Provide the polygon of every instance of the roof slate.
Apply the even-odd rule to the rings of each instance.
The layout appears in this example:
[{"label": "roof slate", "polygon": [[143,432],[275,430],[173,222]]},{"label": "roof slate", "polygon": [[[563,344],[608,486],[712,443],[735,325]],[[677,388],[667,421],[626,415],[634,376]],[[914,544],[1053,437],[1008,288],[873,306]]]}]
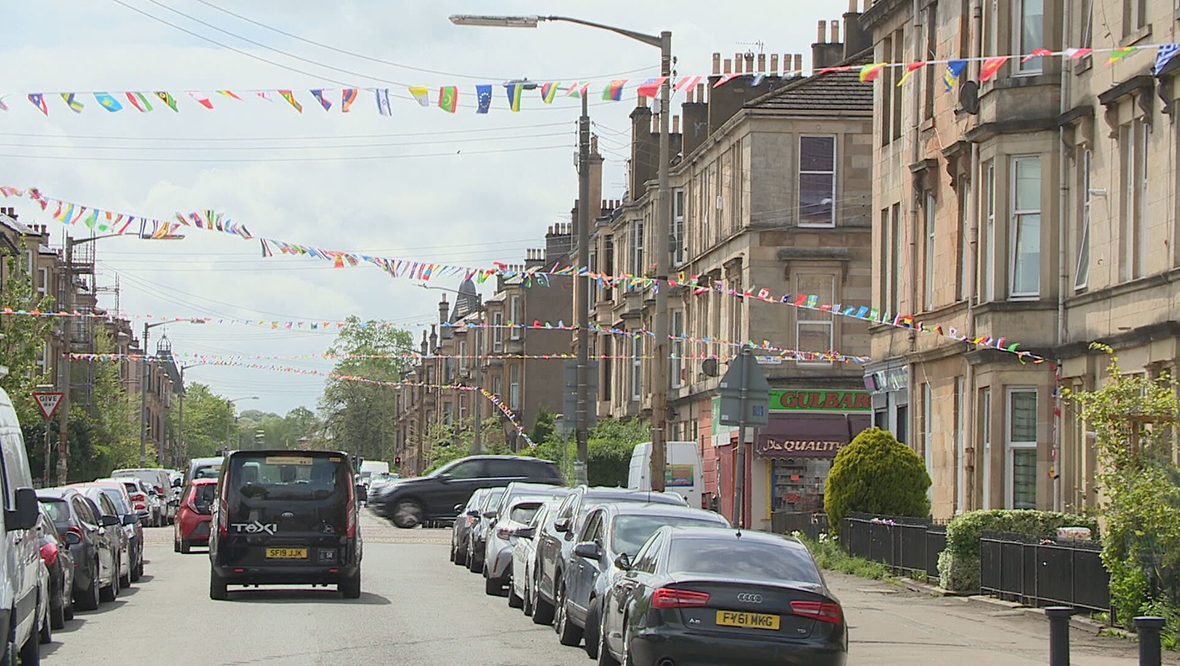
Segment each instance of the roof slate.
[{"label": "roof slate", "polygon": [[871,63],[872,49],[867,49],[836,65],[852,65],[850,70],[806,77],[771,92],[748,103],[745,108],[807,112],[844,111],[873,112],[874,86],[870,83],[862,83],[859,77],[861,66]]}]

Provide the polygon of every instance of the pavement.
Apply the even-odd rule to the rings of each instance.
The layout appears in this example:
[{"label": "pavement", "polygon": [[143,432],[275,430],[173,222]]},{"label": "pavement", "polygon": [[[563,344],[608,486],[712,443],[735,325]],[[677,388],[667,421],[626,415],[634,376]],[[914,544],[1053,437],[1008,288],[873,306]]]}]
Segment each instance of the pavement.
[{"label": "pavement", "polygon": [[[44,664],[67,666],[143,663],[310,666],[365,664],[500,666],[585,666],[591,663],[581,649],[560,647],[551,628],[535,625],[518,611],[507,607],[505,598],[485,596],[480,577],[448,562],[449,529],[400,530],[365,511],[361,523],[365,542],[363,592],[360,600],[343,600],[333,588],[231,588],[230,602],[214,602],[208,598],[208,559],[202,550],[185,556],[172,551],[172,528],[147,529],[146,576],[97,612],[81,612],[42,649]],[[898,585],[827,572],[827,580],[844,605],[852,636],[848,665],[919,666],[962,663],[1027,665],[1048,663],[1048,629],[1046,619],[1023,609],[953,597],[940,597]],[[1137,645],[1129,640],[1102,636],[1074,627],[1070,638],[1074,666],[1130,666],[1136,664]],[[1165,663],[1180,664],[1175,654],[1168,654]]]}]

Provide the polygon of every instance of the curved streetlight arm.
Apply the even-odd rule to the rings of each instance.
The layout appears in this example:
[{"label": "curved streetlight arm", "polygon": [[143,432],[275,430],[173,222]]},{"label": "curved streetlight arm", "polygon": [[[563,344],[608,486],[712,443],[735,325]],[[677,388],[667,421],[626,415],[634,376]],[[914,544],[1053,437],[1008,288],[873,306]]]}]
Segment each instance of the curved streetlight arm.
[{"label": "curved streetlight arm", "polygon": [[558,16],[537,17],[538,20],[567,22],[609,31],[622,35],[656,48],[662,48],[662,40],[660,36],[648,34],[580,19],[570,17]]}]

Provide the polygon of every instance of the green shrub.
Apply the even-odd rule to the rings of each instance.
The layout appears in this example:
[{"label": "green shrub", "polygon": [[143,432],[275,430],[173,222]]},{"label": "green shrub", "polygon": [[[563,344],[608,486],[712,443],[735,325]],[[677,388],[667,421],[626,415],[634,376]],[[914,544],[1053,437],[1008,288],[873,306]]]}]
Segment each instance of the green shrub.
[{"label": "green shrub", "polygon": [[967,592],[978,591],[980,583],[980,538],[983,531],[1011,532],[1036,537],[1055,537],[1059,527],[1088,527],[1096,539],[1099,527],[1093,518],[1083,516],[1046,511],[1028,510],[985,510],[968,512],[955,517],[947,526],[947,546],[939,556],[938,565],[941,587],[948,590]]},{"label": "green shrub", "polygon": [[839,533],[842,521],[852,511],[894,516],[925,517],[929,515],[930,507],[927,491],[931,484],[924,462],[913,450],[897,441],[890,432],[873,427],[862,432],[837,454],[825,485],[824,507],[834,533]]},{"label": "green shrub", "polygon": [[815,559],[818,566],[823,569],[837,571],[870,579],[881,580],[889,577],[888,570],[884,564],[849,555],[844,549],[840,547],[836,537],[826,534],[820,534],[818,540],[813,540],[797,531],[790,534],[802,542],[808,547]]}]

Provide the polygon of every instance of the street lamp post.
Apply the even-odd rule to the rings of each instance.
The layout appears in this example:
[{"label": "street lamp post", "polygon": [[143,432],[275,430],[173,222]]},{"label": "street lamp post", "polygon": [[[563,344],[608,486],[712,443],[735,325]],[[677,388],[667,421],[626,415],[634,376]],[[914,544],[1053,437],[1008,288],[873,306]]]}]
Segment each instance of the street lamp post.
[{"label": "street lamp post", "polygon": [[231,425],[237,423],[237,414],[233,407],[236,402],[244,400],[258,400],[257,396],[247,396],[225,401],[231,408],[232,419],[227,418],[226,437],[226,452],[228,453],[231,449]]},{"label": "street lamp post", "polygon": [[[181,323],[204,324],[204,320],[196,318],[170,321],[163,321],[151,323],[145,321],[143,331],[142,368],[140,384],[141,401],[140,410],[140,467],[146,467],[146,449],[148,424],[147,403],[147,394],[150,382],[149,333],[150,329],[155,327],[173,323]],[[159,457],[159,451],[157,451],[157,460]]]},{"label": "street lamp post", "polygon": [[[655,336],[653,355],[656,364],[653,375],[652,408],[653,424],[650,484],[653,490],[663,491],[665,486],[666,435],[667,427],[667,395],[669,383],[668,337],[669,321],[667,292],[670,255],[671,215],[669,181],[670,141],[671,31],[663,31],[657,36],[575,18],[559,16],[515,16],[453,15],[449,19],[454,25],[469,26],[535,28],[543,21],[567,22],[612,32],[661,49],[660,124],[657,211],[655,223],[656,281],[657,286],[653,327]],[[583,276],[584,284],[579,286],[577,376],[577,456],[583,471],[588,458],[588,337],[586,333],[588,325],[589,276]],[[581,263],[585,266],[588,260],[589,228],[589,187],[580,182],[578,250]],[[579,162],[581,179],[588,184],[588,121],[585,94],[578,135],[586,143],[580,147]]]}]

